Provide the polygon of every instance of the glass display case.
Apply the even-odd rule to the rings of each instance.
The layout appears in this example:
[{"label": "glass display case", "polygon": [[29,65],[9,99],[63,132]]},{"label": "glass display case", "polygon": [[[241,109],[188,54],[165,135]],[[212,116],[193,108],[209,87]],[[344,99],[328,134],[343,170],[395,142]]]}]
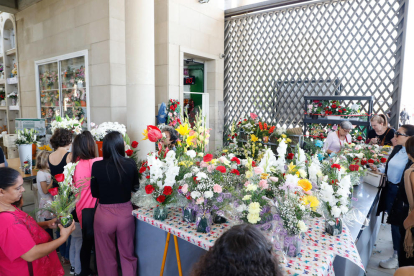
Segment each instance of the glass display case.
[{"label": "glass display case", "polygon": [[89,129],[89,107],[88,109],[89,96],[87,58],[87,51],[84,51],[36,62],[36,73],[38,81],[38,113],[39,118],[46,118],[46,123],[47,133],[51,134],[50,127],[51,123],[57,115],[73,118],[74,117],[79,120],[83,118],[82,125],[82,129]]}]

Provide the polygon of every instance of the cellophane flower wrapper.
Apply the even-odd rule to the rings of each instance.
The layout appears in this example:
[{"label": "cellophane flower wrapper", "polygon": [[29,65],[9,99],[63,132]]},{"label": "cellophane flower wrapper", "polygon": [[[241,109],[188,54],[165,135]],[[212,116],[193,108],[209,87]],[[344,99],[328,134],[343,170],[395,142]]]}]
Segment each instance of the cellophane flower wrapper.
[{"label": "cellophane flower wrapper", "polygon": [[[131,202],[135,205],[139,207],[148,208],[153,208],[161,204],[157,202],[153,195],[149,194],[146,193],[145,189],[145,185],[140,185],[140,186],[139,190],[132,195]],[[175,193],[172,197],[170,203],[166,204],[166,207],[171,208],[180,208],[184,206],[188,203],[186,198],[182,196],[177,193]]]}]

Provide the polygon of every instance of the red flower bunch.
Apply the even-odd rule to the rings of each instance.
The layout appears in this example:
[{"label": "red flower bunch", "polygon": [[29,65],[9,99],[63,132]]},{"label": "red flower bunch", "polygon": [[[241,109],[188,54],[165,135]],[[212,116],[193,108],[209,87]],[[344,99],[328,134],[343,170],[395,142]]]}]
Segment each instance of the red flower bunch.
[{"label": "red flower bunch", "polygon": [[139,168],[139,173],[141,173],[141,174],[145,172],[147,169],[150,170],[150,166],[149,168],[148,163],[149,162],[146,161],[142,162],[140,170]]},{"label": "red flower bunch", "polygon": [[294,154],[292,153],[288,153],[288,156],[286,158],[290,160],[293,160],[294,156]]},{"label": "red flower bunch", "polygon": [[338,164],[335,163],[331,165],[331,168],[335,168],[339,170],[341,169],[341,166]]},{"label": "red flower bunch", "polygon": [[213,159],[213,155],[211,154],[207,154],[203,157],[203,161],[207,163],[208,162],[209,162]]},{"label": "red flower bunch", "polygon": [[240,172],[236,169],[232,169],[230,172],[230,173],[238,175],[240,175]]},{"label": "red flower bunch", "polygon": [[350,171],[358,171],[359,169],[359,165],[355,164],[356,165],[350,165],[349,167]]},{"label": "red flower bunch", "polygon": [[367,164],[367,160],[366,159],[362,159],[361,161],[361,165],[366,165]]},{"label": "red flower bunch", "polygon": [[56,188],[52,188],[47,191],[53,196],[56,196],[58,193],[58,187],[54,187]]},{"label": "red flower bunch", "polygon": [[220,173],[225,173],[226,172],[226,168],[223,166],[219,166],[215,168],[217,169],[215,170],[222,172]]},{"label": "red flower bunch", "polygon": [[387,162],[387,158],[383,157],[380,159],[381,163],[386,163]]},{"label": "red flower bunch", "polygon": [[163,192],[164,195],[171,195],[173,190],[172,187],[168,186],[165,186]]},{"label": "red flower bunch", "polygon": [[132,149],[133,148],[137,148],[137,147],[139,143],[137,141],[133,141],[131,144]]},{"label": "red flower bunch", "polygon": [[252,161],[252,167],[256,167],[257,166],[255,161]]},{"label": "red flower bunch", "polygon": [[237,157],[236,157],[234,157],[230,160],[236,162],[239,166],[241,162]]},{"label": "red flower bunch", "polygon": [[357,139],[359,141],[363,140],[363,137],[362,136],[358,136]]},{"label": "red flower bunch", "polygon": [[65,178],[64,174],[62,173],[63,174],[59,174],[55,175],[55,180],[58,182],[63,182]]},{"label": "red flower bunch", "polygon": [[151,185],[150,184],[145,186],[145,190],[147,194],[152,194],[155,190],[155,188]]},{"label": "red flower bunch", "polygon": [[368,163],[373,164],[376,162],[372,159],[370,159],[369,158]]},{"label": "red flower bunch", "polygon": [[125,151],[126,155],[130,157],[131,155],[132,157],[133,152],[134,154],[133,150],[130,149]]}]

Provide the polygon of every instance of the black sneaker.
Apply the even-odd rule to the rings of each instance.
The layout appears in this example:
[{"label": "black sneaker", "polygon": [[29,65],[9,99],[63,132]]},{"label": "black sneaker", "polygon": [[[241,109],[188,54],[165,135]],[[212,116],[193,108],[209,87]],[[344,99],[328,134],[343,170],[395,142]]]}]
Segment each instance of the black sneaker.
[{"label": "black sneaker", "polygon": [[70,274],[72,275],[76,275],[75,276],[78,274],[75,274],[75,268],[71,266],[70,270]]}]

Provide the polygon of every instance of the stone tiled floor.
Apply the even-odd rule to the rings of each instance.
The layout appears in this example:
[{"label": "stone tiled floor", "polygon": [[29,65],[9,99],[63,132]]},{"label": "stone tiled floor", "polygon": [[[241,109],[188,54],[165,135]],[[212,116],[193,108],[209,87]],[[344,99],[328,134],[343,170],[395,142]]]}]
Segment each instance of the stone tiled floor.
[{"label": "stone tiled floor", "polygon": [[[380,260],[387,259],[393,254],[390,226],[386,224],[382,224],[380,229],[375,247],[366,271],[368,276],[389,276],[394,274],[395,269],[383,269],[379,267]],[[33,194],[29,183],[25,183],[25,187],[26,191],[24,194],[24,205],[27,206],[22,209],[26,212],[32,215],[32,213],[34,210],[34,205],[27,205],[29,204],[34,203]],[[65,275],[69,275],[70,266],[64,266]]]}]

